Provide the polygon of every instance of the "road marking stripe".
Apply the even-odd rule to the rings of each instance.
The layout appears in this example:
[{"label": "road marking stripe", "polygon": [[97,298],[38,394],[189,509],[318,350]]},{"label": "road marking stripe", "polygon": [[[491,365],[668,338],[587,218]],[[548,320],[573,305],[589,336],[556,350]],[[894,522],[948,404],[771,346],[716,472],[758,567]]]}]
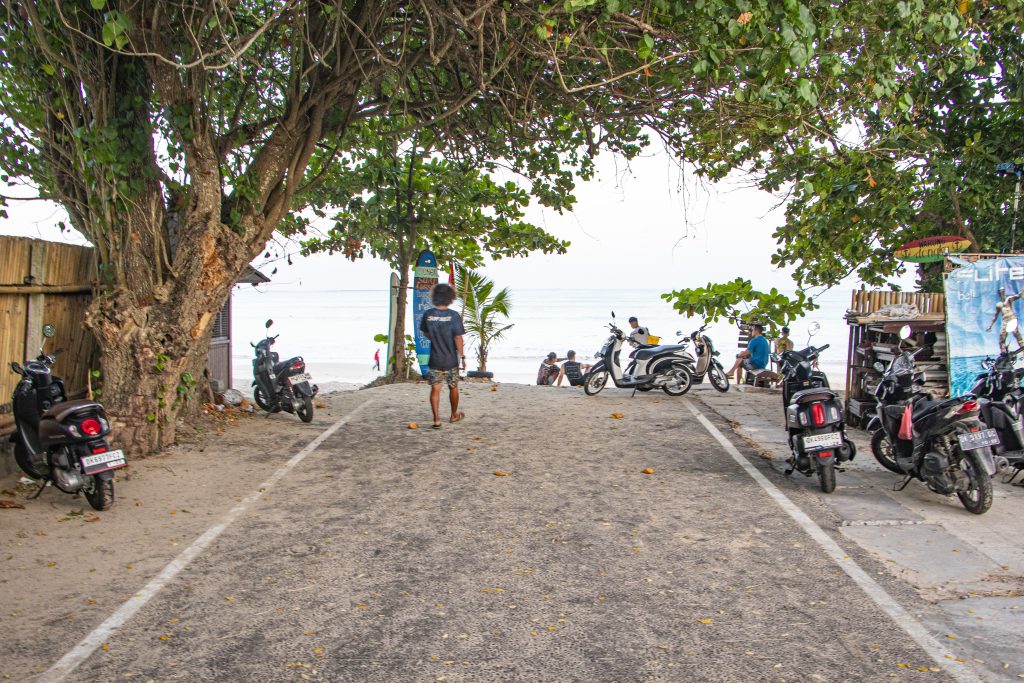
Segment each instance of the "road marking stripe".
[{"label": "road marking stripe", "polygon": [[[946,648],[916,619],[909,613],[851,558],[842,549],[833,539],[743,456],[739,451],[689,400],[684,398],[684,402],[691,412],[741,467],[824,551],[864,592],[938,664],[944,667],[952,665],[956,656]],[[981,679],[971,670],[964,666],[955,671],[946,671],[961,683],[980,683]]]},{"label": "road marking stripe", "polygon": [[256,501],[326,440],[364,408],[374,402],[371,398],[334,423],[284,464],[267,480],[226,514],[221,522],[210,528],[198,538],[138,592],[45,672],[35,679],[37,683],[48,683],[59,681],[72,672],[169,583],[195,558],[215,540]]}]

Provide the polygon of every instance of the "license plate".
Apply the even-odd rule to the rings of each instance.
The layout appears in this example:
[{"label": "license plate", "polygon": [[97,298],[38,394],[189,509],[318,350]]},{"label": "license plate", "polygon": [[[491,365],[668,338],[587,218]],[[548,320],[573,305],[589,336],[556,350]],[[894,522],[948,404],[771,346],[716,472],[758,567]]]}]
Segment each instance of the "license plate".
[{"label": "license plate", "polygon": [[977,432],[968,432],[958,434],[958,438],[961,449],[967,451],[1000,444],[1000,441],[996,429],[985,429]]},{"label": "license plate", "polygon": [[841,433],[836,432],[813,435],[807,435],[803,437],[803,447],[805,451],[820,450],[842,446],[843,440]]},{"label": "license plate", "polygon": [[125,456],[123,450],[119,449],[81,457],[81,461],[84,474],[89,475],[126,466]]},{"label": "license plate", "polygon": [[293,384],[297,383],[306,382],[312,381],[312,376],[307,373],[293,376],[290,379]]}]

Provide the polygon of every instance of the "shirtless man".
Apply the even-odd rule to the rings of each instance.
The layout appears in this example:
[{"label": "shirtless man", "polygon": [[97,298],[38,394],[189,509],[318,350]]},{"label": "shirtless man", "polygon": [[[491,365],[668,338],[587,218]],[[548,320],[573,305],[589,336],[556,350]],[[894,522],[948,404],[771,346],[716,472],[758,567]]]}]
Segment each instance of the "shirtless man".
[{"label": "shirtless man", "polygon": [[[1004,288],[1000,287],[998,290],[999,301],[996,305],[995,310],[995,314],[986,331],[991,331],[996,321],[1001,317],[1001,323],[999,339],[1000,350],[1004,352],[1008,350],[1006,343],[1007,333],[1008,333],[1007,326],[1009,322],[1016,319],[1013,304],[1024,295],[1024,293],[1020,293],[1007,297]],[[1013,333],[1018,343],[1018,348],[1024,348],[1024,342],[1021,332],[1018,327]]]}]

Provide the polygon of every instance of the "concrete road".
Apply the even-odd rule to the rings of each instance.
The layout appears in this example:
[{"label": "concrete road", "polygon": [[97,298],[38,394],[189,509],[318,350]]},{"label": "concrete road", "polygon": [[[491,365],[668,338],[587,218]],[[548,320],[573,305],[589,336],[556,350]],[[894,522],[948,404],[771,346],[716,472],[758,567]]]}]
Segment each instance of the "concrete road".
[{"label": "concrete road", "polygon": [[[346,398],[348,408],[370,401],[249,506],[119,628],[104,633],[64,680],[219,681],[785,681],[976,680],[972,667],[924,650],[840,565],[844,561],[863,569],[886,601],[905,607],[913,624],[924,623],[932,608],[852,541],[837,533],[838,517],[816,497],[800,490],[785,491],[789,501],[846,554],[837,561],[733,458],[686,406],[698,408],[757,467],[767,467],[721,418],[694,400],[613,392],[587,398],[580,391],[505,385],[493,393],[476,384],[465,401],[467,421],[436,431],[406,428],[412,418],[427,426],[424,387],[399,386],[363,391]],[[49,641],[55,659],[74,644]]]}]

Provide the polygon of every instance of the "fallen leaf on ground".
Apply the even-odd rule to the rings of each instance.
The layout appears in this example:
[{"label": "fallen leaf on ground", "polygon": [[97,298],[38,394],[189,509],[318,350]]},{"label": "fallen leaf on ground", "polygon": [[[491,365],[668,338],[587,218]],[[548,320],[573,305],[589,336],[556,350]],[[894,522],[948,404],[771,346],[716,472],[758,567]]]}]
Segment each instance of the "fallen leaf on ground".
[{"label": "fallen leaf on ground", "polygon": [[414,430],[418,428],[418,424],[416,422],[412,422],[408,424],[408,429]]},{"label": "fallen leaf on ground", "polygon": [[5,509],[25,509],[25,506],[15,501],[7,500],[0,500],[0,508]]},{"label": "fallen leaf on ground", "polygon": [[495,476],[502,477],[509,476],[510,473],[508,472],[498,470],[498,471],[493,472]]},{"label": "fallen leaf on ground", "polygon": [[496,392],[497,390],[497,386],[492,386],[490,389],[491,392]]},{"label": "fallen leaf on ground", "polygon": [[649,467],[644,469],[641,472],[648,475],[656,473],[654,469]]},{"label": "fallen leaf on ground", "polygon": [[711,619],[702,619],[701,618],[700,623],[705,624],[709,624],[713,623],[713,620]]},{"label": "fallen leaf on ground", "polygon": [[620,419],[624,417],[624,414],[617,412],[615,412],[610,415],[611,418],[616,419]]},{"label": "fallen leaf on ground", "polygon": [[321,402],[318,402],[314,404],[317,409],[322,409],[326,408],[326,404]]}]

